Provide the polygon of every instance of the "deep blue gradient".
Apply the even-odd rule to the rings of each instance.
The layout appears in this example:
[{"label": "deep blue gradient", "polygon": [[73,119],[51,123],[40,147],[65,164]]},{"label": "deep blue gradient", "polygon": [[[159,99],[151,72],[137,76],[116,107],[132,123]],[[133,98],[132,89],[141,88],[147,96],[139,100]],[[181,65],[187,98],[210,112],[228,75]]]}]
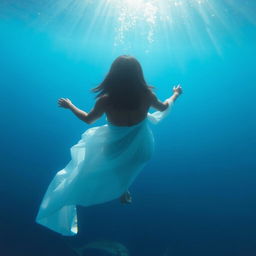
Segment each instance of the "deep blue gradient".
[{"label": "deep blue gradient", "polygon": [[[125,51],[122,45],[115,48],[112,41],[113,31],[103,40],[104,33],[100,33],[100,19],[87,45],[79,41],[82,34],[81,26],[71,35],[66,35],[61,23],[69,18],[61,16],[48,26],[39,19],[35,14],[40,11],[47,13],[47,6],[28,0],[22,7],[13,1],[3,1],[0,5],[0,44],[1,166],[0,186],[1,200],[0,223],[0,256],[53,256],[58,255],[69,256],[76,255],[71,248],[99,239],[116,240],[127,246],[132,256],[163,256],[168,247],[168,256],[256,256],[256,158],[256,100],[256,34],[255,23],[234,12],[230,14],[230,20],[238,20],[231,34],[215,25],[220,31],[218,38],[219,51],[209,43],[204,33],[200,34],[204,48],[193,47],[182,33],[178,34],[171,50],[165,47],[161,35],[156,33],[158,41],[150,45],[149,52],[145,53],[144,47],[147,43],[140,38],[137,43],[133,41],[129,50]],[[74,117],[69,111],[57,107],[57,98],[68,97],[79,107],[87,111],[93,106],[94,96],[88,91],[102,80],[113,60],[120,54],[131,54],[138,58],[144,69],[146,80],[157,88],[156,93],[162,101],[172,93],[172,85],[181,83],[185,93],[177,100],[170,116],[157,126],[152,126],[156,142],[155,155],[137,179],[131,189],[134,199],[132,205],[124,206],[115,201],[102,205],[79,209],[79,235],[71,238],[62,237],[34,223],[39,205],[49,183],[57,171],[63,168],[70,159],[69,148],[76,143],[87,128],[105,123],[105,116],[90,127]],[[251,4],[250,12],[256,11],[255,4]],[[198,31],[202,30],[198,22]]]}]

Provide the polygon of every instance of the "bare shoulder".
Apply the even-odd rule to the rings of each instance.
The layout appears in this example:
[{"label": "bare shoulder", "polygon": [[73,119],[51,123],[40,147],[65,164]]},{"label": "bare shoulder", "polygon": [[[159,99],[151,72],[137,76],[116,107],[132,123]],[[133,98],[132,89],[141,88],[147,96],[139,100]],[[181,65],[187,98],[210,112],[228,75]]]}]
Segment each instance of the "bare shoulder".
[{"label": "bare shoulder", "polygon": [[97,100],[96,102],[101,105],[107,104],[106,103],[108,99],[108,95],[104,94],[105,95],[100,96]]},{"label": "bare shoulder", "polygon": [[105,109],[107,105],[108,99],[108,95],[104,95],[100,96],[96,101],[95,106],[98,110],[99,109],[105,110]]},{"label": "bare shoulder", "polygon": [[155,93],[151,90],[149,90],[148,93],[148,99],[150,103],[152,103],[156,101],[157,101],[157,97]]}]

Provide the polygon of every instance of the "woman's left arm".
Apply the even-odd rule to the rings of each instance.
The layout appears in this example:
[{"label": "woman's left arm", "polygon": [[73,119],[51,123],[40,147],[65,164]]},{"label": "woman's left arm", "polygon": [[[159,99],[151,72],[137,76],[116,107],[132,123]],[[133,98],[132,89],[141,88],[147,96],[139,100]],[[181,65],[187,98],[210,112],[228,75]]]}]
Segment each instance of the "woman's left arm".
[{"label": "woman's left arm", "polygon": [[92,110],[88,113],[78,108],[67,98],[62,98],[58,100],[58,102],[59,106],[65,108],[69,109],[81,120],[87,123],[87,124],[91,124],[92,123],[101,117],[105,111],[104,112],[103,98],[99,98],[96,102],[95,105]]}]

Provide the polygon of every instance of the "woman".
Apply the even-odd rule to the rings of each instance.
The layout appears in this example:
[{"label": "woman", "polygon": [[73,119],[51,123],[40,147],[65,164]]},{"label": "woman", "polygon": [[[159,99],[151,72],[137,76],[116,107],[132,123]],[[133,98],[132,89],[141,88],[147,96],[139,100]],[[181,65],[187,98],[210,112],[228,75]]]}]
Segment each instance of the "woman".
[{"label": "woman", "polygon": [[[69,109],[80,119],[89,124],[93,123],[105,113],[109,124],[88,129],[82,136],[81,140],[71,148],[71,160],[65,168],[58,172],[49,186],[39,210],[36,221],[41,224],[63,235],[72,235],[77,234],[78,230],[77,226],[76,205],[87,206],[106,202],[119,197],[122,203],[130,203],[131,199],[128,189],[135,178],[151,157],[153,152],[154,140],[147,121],[157,123],[167,115],[173,103],[182,92],[181,86],[173,87],[173,95],[164,102],[160,102],[145,81],[141,66],[137,60],[130,56],[124,55],[117,58],[113,63],[108,74],[100,85],[92,90],[97,93],[97,100],[93,109],[88,113],[79,109],[68,99],[62,98],[58,100],[58,106]],[[150,107],[160,110],[152,114],[147,113]]]}]

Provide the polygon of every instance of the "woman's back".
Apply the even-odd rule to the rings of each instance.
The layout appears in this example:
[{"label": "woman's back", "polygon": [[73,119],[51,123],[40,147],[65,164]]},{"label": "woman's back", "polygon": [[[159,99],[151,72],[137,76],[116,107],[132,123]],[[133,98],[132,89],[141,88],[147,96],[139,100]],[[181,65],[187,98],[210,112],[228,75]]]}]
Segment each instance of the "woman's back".
[{"label": "woman's back", "polygon": [[102,96],[104,99],[104,108],[108,121],[114,125],[119,126],[131,126],[136,124],[140,122],[146,118],[147,116],[148,111],[152,103],[152,96],[148,93],[146,93],[144,97],[142,97],[141,101],[137,109],[123,109],[117,108],[112,105],[110,100],[108,96],[106,95]]}]

